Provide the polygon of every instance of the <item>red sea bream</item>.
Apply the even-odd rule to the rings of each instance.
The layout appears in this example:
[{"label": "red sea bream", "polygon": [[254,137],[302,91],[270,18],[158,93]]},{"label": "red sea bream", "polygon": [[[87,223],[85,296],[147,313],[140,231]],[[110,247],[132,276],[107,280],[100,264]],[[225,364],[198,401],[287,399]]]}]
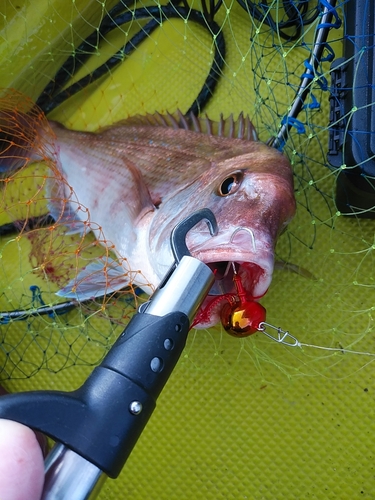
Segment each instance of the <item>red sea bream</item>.
[{"label": "red sea bream", "polygon": [[[48,154],[67,182],[50,184],[50,210],[52,215],[67,224],[71,232],[81,231],[84,224],[87,229],[87,218],[96,237],[111,243],[118,260],[110,260],[106,268],[99,261],[90,264],[59,292],[60,296],[83,300],[123,288],[131,282],[151,294],[174,261],[170,246],[170,234],[175,225],[193,212],[201,208],[210,208],[216,217],[219,231],[212,238],[205,222],[200,223],[187,234],[187,245],[192,255],[211,266],[217,277],[216,283],[199,312],[195,322],[197,327],[210,327],[219,321],[220,310],[226,302],[226,295],[234,292],[232,261],[250,300],[259,300],[267,291],[271,282],[274,265],[274,248],[278,237],[295,214],[295,205],[292,169],[286,156],[257,140],[255,131],[249,120],[241,115],[236,122],[231,118],[214,122],[205,118],[185,117],[181,114],[133,117],[93,133],[72,131],[55,122],[33,122],[34,112],[28,115],[12,111],[3,111],[0,116],[0,125],[4,147],[0,156],[1,171],[18,168],[23,161],[35,161]],[[28,147],[16,147],[17,140],[9,140],[16,127],[7,126],[12,121],[29,130],[22,140]],[[18,160],[9,161],[13,154]],[[120,264],[126,259],[126,268]]]}]

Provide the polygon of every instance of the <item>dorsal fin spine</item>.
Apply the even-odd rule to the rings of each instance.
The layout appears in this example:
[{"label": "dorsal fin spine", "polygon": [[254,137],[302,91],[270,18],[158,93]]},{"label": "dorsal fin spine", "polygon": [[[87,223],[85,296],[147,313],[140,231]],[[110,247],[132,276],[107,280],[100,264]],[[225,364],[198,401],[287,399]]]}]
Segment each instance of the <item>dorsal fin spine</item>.
[{"label": "dorsal fin spine", "polygon": [[168,123],[165,117],[165,116],[158,112],[156,114],[160,121],[162,125],[167,127],[168,125]]},{"label": "dorsal fin spine", "polygon": [[243,139],[244,137],[244,119],[243,112],[241,112],[238,118],[238,132],[237,136],[239,139]]},{"label": "dorsal fin spine", "polygon": [[233,117],[233,115],[232,113],[229,117],[229,136],[230,138],[234,138],[235,133],[235,129]]},{"label": "dorsal fin spine", "polygon": [[[221,113],[218,121],[211,120],[208,116],[198,117],[191,112],[185,116],[179,109],[174,113],[169,113],[163,114],[156,112],[153,114],[134,116],[116,124],[123,125],[134,126],[138,125],[171,128],[175,130],[180,129],[219,137],[252,141],[258,141],[255,129],[248,116],[241,112],[236,121],[231,113],[226,120]],[[100,133],[106,133],[112,127],[105,127]]]},{"label": "dorsal fin spine", "polygon": [[205,117],[207,132],[207,134],[212,135],[213,135],[212,121],[208,118],[207,114],[206,113]]},{"label": "dorsal fin spine", "polygon": [[180,126],[186,130],[189,130],[189,125],[185,115],[178,109],[177,112],[179,119]]},{"label": "dorsal fin spine", "polygon": [[179,124],[175,118],[172,114],[168,113],[168,117],[170,121],[173,128],[174,129],[176,130],[180,128]]},{"label": "dorsal fin spine", "polygon": [[218,135],[219,137],[223,137],[224,135],[224,129],[225,123],[223,118],[223,114],[221,112],[218,128]]},{"label": "dorsal fin spine", "polygon": [[196,132],[201,132],[201,128],[199,120],[195,114],[191,112],[189,116],[189,117],[191,121],[193,126],[193,130]]}]

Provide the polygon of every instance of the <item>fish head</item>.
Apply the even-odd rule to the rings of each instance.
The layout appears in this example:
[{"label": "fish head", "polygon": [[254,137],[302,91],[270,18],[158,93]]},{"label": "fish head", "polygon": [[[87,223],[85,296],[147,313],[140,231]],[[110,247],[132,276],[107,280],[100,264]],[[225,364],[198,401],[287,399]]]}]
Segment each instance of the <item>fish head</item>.
[{"label": "fish head", "polygon": [[153,255],[158,256],[170,253],[169,235],[176,224],[196,210],[202,208],[209,208],[215,215],[218,225],[218,233],[212,237],[204,220],[191,229],[186,236],[186,242],[191,255],[206,263],[215,274],[215,282],[199,312],[195,320],[195,327],[206,328],[219,322],[221,309],[228,301],[229,296],[237,293],[233,279],[234,272],[239,274],[249,300],[258,300],[266,293],[271,283],[274,264],[274,251],[277,239],[295,214],[296,206],[294,195],[292,168],[287,157],[276,150],[262,143],[254,141],[246,144],[245,149],[236,154],[236,148],[231,156],[202,167],[200,174],[195,176],[190,183],[168,197],[160,205],[150,233],[150,244]]}]

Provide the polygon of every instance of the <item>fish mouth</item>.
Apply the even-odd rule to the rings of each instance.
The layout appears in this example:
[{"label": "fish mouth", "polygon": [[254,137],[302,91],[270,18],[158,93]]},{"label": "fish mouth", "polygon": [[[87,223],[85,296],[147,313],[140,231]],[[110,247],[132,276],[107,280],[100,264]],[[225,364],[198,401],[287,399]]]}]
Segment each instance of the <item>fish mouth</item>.
[{"label": "fish mouth", "polygon": [[265,295],[271,283],[274,265],[274,237],[263,227],[259,228],[253,227],[233,226],[220,231],[217,235],[205,238],[202,242],[202,238],[194,237],[193,230],[187,235],[187,242],[192,256],[204,262],[212,271],[215,277],[214,283],[199,310],[192,325],[196,328],[208,328],[221,322],[221,309],[229,302],[233,303],[233,298],[239,298],[234,276],[237,275],[245,292],[247,301],[256,301]]},{"label": "fish mouth", "polygon": [[266,272],[261,266],[254,262],[219,261],[219,262],[206,263],[213,273],[215,277],[215,282],[209,292],[209,296],[214,296],[230,294],[236,294],[237,292],[233,278],[235,274],[239,275],[248,297],[254,299],[259,299],[266,291],[260,293],[255,290],[259,284],[259,281],[265,276]]},{"label": "fish mouth", "polygon": [[206,261],[205,264],[211,269],[215,276],[215,281],[196,316],[192,326],[199,329],[204,328],[208,328],[220,322],[220,315],[222,307],[235,296],[238,297],[238,292],[233,278],[237,274],[246,293],[246,298],[250,301],[258,301],[267,291],[271,282],[273,269],[273,255],[264,262],[259,262],[255,260],[250,261],[236,260],[220,261],[214,262]]}]

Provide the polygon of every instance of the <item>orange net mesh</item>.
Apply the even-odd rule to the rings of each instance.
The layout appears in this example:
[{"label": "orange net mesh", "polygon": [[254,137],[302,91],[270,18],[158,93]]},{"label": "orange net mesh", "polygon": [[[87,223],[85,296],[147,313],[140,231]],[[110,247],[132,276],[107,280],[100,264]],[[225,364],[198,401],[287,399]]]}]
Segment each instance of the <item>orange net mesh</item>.
[{"label": "orange net mesh", "polygon": [[[0,316],[2,343],[0,354],[2,368],[0,378],[29,376],[43,365],[54,371],[61,370],[61,360],[67,365],[80,363],[96,363],[106,353],[106,348],[101,350],[99,357],[92,354],[95,350],[87,349],[89,359],[85,359],[81,349],[95,337],[96,326],[104,331],[98,335],[106,347],[112,332],[126,323],[139,300],[131,281],[132,273],[125,257],[119,260],[113,252],[113,244],[105,239],[100,227],[90,219],[89,210],[78,201],[72,188],[65,179],[59,168],[58,153],[54,141],[54,135],[43,112],[28,98],[13,90],[6,90],[0,102],[0,131],[2,147],[0,154],[1,177],[0,182],[0,221],[2,228],[4,245],[1,252],[2,263],[9,261],[3,269],[3,279],[9,283],[0,297],[2,312]],[[111,263],[115,260],[124,268],[124,274],[129,276],[129,287],[119,292],[112,292],[86,302],[68,301],[56,296],[56,292],[73,279],[79,285],[78,273],[92,262],[102,263],[102,270],[93,268],[90,274],[101,273],[111,290]],[[24,291],[20,296],[15,291],[15,282],[21,283]],[[51,205],[58,208],[54,219],[49,216],[49,209]],[[70,345],[67,332],[77,329]],[[63,340],[57,347],[52,340],[56,336]],[[79,223],[80,231],[71,235],[74,225]],[[54,368],[52,360],[60,360]],[[65,215],[69,204],[69,216]],[[91,232],[96,229],[96,238]],[[25,254],[29,263],[25,264]]]}]

